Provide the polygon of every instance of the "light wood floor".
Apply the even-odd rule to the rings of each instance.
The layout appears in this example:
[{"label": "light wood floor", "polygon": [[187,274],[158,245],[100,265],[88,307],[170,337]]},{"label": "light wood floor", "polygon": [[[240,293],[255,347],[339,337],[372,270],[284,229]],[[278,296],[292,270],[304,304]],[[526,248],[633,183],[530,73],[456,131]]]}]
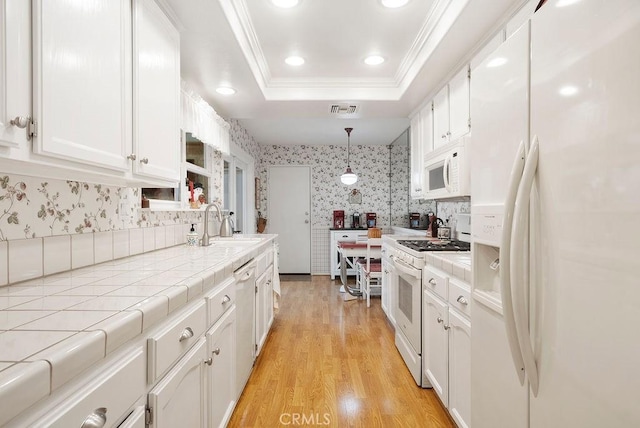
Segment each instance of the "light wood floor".
[{"label": "light wood floor", "polygon": [[228,426],[233,427],[325,426],[336,427],[455,427],[432,390],[418,388],[394,345],[394,333],[381,308],[379,298],[373,299],[370,309],[363,300],[343,302],[338,291],[338,282],[331,281],[328,276],[313,276],[310,281],[281,281],[282,296],[272,329]]}]

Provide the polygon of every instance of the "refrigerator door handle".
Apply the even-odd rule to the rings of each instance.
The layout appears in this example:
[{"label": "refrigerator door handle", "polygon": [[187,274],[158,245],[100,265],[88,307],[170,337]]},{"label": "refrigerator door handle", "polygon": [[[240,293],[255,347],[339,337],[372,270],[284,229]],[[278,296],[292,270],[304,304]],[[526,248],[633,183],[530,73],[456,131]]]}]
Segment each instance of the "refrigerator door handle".
[{"label": "refrigerator door handle", "polygon": [[539,151],[538,137],[534,135],[526,160],[516,199],[513,223],[511,254],[511,281],[513,286],[514,315],[517,334],[526,372],[533,395],[537,396],[539,383],[537,367],[531,341],[531,337],[529,329],[529,320],[527,304],[528,300],[526,295],[528,279],[525,264],[524,254],[529,254],[525,247],[529,228],[528,216],[529,212],[530,198],[538,163]]},{"label": "refrigerator door handle", "polygon": [[445,187],[447,191],[451,192],[450,179],[449,180],[450,175],[450,171],[452,159],[452,155],[448,155],[445,159],[444,163],[443,172],[443,179]]},{"label": "refrigerator door handle", "polygon": [[525,149],[525,142],[521,141],[519,145],[510,176],[504,208],[503,225],[500,248],[499,268],[500,270],[500,286],[502,305],[502,309],[508,342],[515,369],[521,385],[524,385],[525,368],[514,319],[513,302],[511,290],[510,259],[511,254],[512,224],[518,187],[520,183],[525,163],[526,152]]}]

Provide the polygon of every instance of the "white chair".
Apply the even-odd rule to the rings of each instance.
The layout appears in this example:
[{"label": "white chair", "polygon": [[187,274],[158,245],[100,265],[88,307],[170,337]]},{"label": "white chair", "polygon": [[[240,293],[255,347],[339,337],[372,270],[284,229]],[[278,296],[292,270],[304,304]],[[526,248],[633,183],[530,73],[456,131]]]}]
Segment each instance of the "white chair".
[{"label": "white chair", "polygon": [[382,238],[369,238],[367,241],[367,248],[366,257],[358,262],[358,269],[359,273],[357,277],[358,284],[363,296],[366,296],[367,303],[367,307],[370,307],[370,298],[374,290],[377,296],[381,294],[382,280],[382,273],[380,255],[380,248],[382,244]]}]

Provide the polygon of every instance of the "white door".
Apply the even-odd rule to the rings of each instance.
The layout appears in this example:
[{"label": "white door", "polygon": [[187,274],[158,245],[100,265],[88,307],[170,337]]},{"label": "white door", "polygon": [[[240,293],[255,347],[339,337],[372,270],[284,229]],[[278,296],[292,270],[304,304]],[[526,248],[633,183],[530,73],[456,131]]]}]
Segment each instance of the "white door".
[{"label": "white door", "polygon": [[269,170],[268,185],[268,233],[279,234],[278,240],[280,248],[279,262],[281,273],[290,273],[307,274],[311,272],[311,245],[310,186],[310,166],[270,166]]}]

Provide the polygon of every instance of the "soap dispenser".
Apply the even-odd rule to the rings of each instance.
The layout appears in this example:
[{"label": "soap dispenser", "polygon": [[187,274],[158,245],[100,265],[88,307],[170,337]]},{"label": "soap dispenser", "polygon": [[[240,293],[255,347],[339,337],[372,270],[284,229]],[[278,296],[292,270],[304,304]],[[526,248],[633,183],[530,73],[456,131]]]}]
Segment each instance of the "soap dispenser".
[{"label": "soap dispenser", "polygon": [[195,224],[191,224],[191,228],[186,237],[186,242],[187,246],[197,246],[198,244],[198,235],[196,231],[195,230]]}]

